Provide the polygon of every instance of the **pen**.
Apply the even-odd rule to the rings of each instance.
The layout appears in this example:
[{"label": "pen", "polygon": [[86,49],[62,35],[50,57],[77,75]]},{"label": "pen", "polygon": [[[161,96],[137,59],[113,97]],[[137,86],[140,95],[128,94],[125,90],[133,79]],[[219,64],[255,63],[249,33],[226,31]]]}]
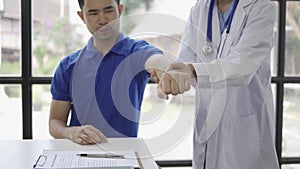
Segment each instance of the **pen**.
[{"label": "pen", "polygon": [[120,155],[111,153],[107,153],[103,154],[76,154],[79,156],[84,157],[99,158],[110,158],[119,159],[123,159],[124,157],[124,155]]}]

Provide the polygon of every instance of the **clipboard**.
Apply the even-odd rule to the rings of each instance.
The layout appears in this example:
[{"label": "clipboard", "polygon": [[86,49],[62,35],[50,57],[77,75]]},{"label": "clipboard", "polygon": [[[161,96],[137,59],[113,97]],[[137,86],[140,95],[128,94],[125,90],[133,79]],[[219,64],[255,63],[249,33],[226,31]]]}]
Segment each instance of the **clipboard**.
[{"label": "clipboard", "polygon": [[[135,169],[133,167],[129,167],[123,166],[124,167],[119,166],[121,167],[95,167],[81,168],[83,167],[77,168],[64,168],[67,169]],[[52,169],[62,169],[60,168],[51,168]],[[50,168],[46,168],[46,169],[50,169]]]},{"label": "clipboard", "polygon": [[137,169],[144,169],[144,168],[139,155],[138,152],[135,152],[136,158],[138,162],[139,166],[139,168],[134,168]]},{"label": "clipboard", "polygon": [[43,166],[44,166],[45,163],[47,159],[47,156],[43,155],[40,155],[37,160],[33,166],[33,169]]},{"label": "clipboard", "polygon": [[[141,159],[138,153],[139,152],[134,152],[134,153],[136,157],[137,163],[139,167],[125,166],[121,166],[105,167],[107,166],[95,167],[63,167],[65,169],[144,169]],[[57,167],[45,167],[45,164],[48,158],[48,156],[44,154],[41,154],[38,158],[34,165],[33,164],[33,169],[57,169]],[[56,159],[58,155],[56,155],[55,154],[54,159]],[[50,156],[50,160],[52,158],[54,158]]]}]

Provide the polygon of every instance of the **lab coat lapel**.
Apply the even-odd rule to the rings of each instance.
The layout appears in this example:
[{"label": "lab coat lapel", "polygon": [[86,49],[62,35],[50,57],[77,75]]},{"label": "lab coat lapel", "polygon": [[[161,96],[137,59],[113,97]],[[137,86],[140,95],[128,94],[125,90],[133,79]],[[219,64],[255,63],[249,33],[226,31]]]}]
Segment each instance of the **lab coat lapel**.
[{"label": "lab coat lapel", "polygon": [[240,33],[240,30],[244,27],[242,26],[244,23],[246,18],[247,8],[253,6],[250,4],[253,4],[255,0],[240,0],[236,10],[232,21],[230,33],[232,38],[232,40],[236,39],[236,35],[237,37]]},{"label": "lab coat lapel", "polygon": [[213,47],[214,45],[215,49],[218,49],[220,42],[221,38],[220,33],[220,28],[219,21],[218,12],[218,8],[216,4],[214,7],[213,14],[212,31],[212,35]]}]

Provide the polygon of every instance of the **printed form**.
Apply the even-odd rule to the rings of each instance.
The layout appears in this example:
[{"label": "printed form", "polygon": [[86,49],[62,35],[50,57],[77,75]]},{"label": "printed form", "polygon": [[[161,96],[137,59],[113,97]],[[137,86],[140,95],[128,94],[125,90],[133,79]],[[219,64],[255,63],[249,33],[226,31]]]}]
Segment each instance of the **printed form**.
[{"label": "printed form", "polygon": [[116,167],[123,166],[140,167],[135,153],[133,150],[127,151],[106,152],[100,151],[63,151],[47,150],[43,150],[42,154],[39,157],[33,168],[39,169],[48,168],[65,168],[98,167]]}]

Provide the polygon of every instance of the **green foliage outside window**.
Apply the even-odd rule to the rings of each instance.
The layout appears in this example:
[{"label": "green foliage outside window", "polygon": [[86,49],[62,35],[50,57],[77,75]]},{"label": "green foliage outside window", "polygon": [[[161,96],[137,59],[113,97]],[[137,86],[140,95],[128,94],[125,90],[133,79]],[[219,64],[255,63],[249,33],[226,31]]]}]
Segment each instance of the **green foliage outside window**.
[{"label": "green foliage outside window", "polygon": [[[151,6],[151,2],[152,4],[153,0],[121,0],[125,7],[125,9],[123,13],[123,17],[126,17],[131,15],[135,13],[137,9],[144,9],[144,11],[148,11]],[[126,21],[127,22],[122,22],[122,31],[126,33],[130,33],[131,30],[135,27],[136,23],[127,18]]]},{"label": "green foliage outside window", "polygon": [[84,43],[82,35],[75,31],[78,26],[74,24],[70,24],[67,18],[56,18],[56,19],[44,21],[36,21],[34,29],[34,36],[33,47],[34,45],[33,54],[34,57],[33,64],[34,75],[48,75],[52,76],[57,65],[62,58],[71,53],[83,47]]}]

